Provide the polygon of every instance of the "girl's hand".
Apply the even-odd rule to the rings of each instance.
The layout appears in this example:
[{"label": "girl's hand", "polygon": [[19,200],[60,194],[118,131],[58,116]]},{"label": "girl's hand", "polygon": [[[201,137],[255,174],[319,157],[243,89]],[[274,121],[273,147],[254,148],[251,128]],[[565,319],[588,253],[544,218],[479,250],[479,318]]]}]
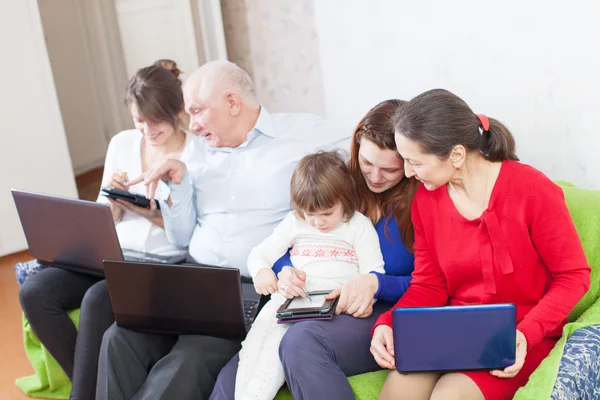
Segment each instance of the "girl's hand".
[{"label": "girl's hand", "polygon": [[370,350],[375,360],[379,366],[385,369],[395,369],[395,358],[393,339],[393,332],[391,327],[387,325],[380,325],[375,329],[371,344]]},{"label": "girl's hand", "polygon": [[373,310],[373,301],[375,293],[377,292],[379,283],[376,275],[370,273],[357,276],[349,282],[339,288],[335,289],[326,296],[327,299],[333,299],[340,296],[336,309],[336,314],[346,313],[357,318],[366,318],[370,316]]},{"label": "girl's hand", "polygon": [[501,378],[511,378],[517,375],[519,371],[520,371],[524,364],[527,352],[527,342],[526,338],[523,333],[518,330],[516,332],[516,353],[515,362],[512,366],[507,367],[503,370],[496,370],[490,371],[491,375]]},{"label": "girl's hand", "polygon": [[256,276],[253,280],[255,289],[258,294],[265,295],[269,295],[277,292],[277,278],[275,274],[271,268],[265,268],[260,269]]},{"label": "girl's hand", "polygon": [[304,290],[306,286],[306,276],[305,272],[296,269],[290,266],[284,266],[278,275],[278,291],[284,298],[306,297]]}]

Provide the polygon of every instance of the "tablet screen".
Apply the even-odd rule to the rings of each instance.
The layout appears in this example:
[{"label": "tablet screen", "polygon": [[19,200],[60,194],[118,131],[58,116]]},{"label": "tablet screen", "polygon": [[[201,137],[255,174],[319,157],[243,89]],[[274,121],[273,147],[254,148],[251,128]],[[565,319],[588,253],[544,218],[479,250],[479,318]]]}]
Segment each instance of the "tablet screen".
[{"label": "tablet screen", "polygon": [[322,307],[326,300],[325,298],[326,294],[320,295],[311,295],[312,302],[307,298],[297,297],[292,300],[286,309],[290,309],[313,308],[322,308]]}]

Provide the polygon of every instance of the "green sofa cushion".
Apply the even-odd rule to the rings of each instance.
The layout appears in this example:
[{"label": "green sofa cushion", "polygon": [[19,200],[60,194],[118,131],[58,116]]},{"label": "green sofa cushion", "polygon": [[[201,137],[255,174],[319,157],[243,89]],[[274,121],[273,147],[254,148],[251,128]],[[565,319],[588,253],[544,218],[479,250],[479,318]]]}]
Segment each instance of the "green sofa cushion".
[{"label": "green sofa cushion", "polygon": [[531,376],[527,385],[519,390],[514,397],[515,400],[529,400],[546,399],[550,397],[559,369],[562,356],[566,341],[576,330],[592,325],[600,324],[600,303],[598,299],[600,292],[600,191],[595,191],[577,188],[571,185],[564,185],[560,182],[565,194],[567,205],[583,246],[588,262],[592,269],[590,289],[574,309],[569,316],[570,323],[563,328],[563,335],[549,355]]},{"label": "green sofa cushion", "polygon": [[[15,383],[26,395],[37,398],[56,399],[68,399],[71,391],[71,382],[57,362],[40,342],[23,313],[23,325],[24,341],[26,353],[34,370],[34,375],[18,378]],[[76,327],[78,326],[80,309],[69,311],[68,316],[72,320]]]}]

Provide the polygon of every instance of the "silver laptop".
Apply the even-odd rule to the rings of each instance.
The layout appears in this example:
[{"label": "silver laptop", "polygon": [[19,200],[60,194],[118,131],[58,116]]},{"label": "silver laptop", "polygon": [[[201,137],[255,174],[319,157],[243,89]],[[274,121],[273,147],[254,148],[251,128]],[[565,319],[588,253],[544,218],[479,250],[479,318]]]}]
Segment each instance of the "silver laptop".
[{"label": "silver laptop", "polygon": [[136,252],[131,250],[121,249],[110,209],[108,205],[90,201],[72,199],[16,190],[12,189],[12,194],[28,244],[31,255],[43,265],[51,265],[79,272],[102,276],[104,275],[103,260],[108,259],[174,264],[182,262],[187,258],[185,254],[172,257],[168,257],[147,253]]}]

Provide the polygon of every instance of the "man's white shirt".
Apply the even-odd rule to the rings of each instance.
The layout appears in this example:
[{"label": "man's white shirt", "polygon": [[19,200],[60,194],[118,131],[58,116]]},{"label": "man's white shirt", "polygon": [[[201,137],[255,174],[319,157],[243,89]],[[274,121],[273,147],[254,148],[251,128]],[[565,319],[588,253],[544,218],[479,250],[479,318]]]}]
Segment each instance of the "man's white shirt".
[{"label": "man's white shirt", "polygon": [[187,148],[185,157],[188,173],[180,185],[169,183],[172,206],[161,204],[165,228],[169,241],[176,246],[189,246],[190,255],[195,261],[204,264],[239,268],[242,275],[249,276],[247,265],[248,256],[253,247],[267,237],[290,210],[290,179],[296,165],[302,157],[315,151],[338,149],[349,152],[350,134],[330,128],[323,118],[310,114],[270,114],[262,107],[255,127],[249,132],[247,141],[235,148],[210,148],[204,138],[198,138]]}]

